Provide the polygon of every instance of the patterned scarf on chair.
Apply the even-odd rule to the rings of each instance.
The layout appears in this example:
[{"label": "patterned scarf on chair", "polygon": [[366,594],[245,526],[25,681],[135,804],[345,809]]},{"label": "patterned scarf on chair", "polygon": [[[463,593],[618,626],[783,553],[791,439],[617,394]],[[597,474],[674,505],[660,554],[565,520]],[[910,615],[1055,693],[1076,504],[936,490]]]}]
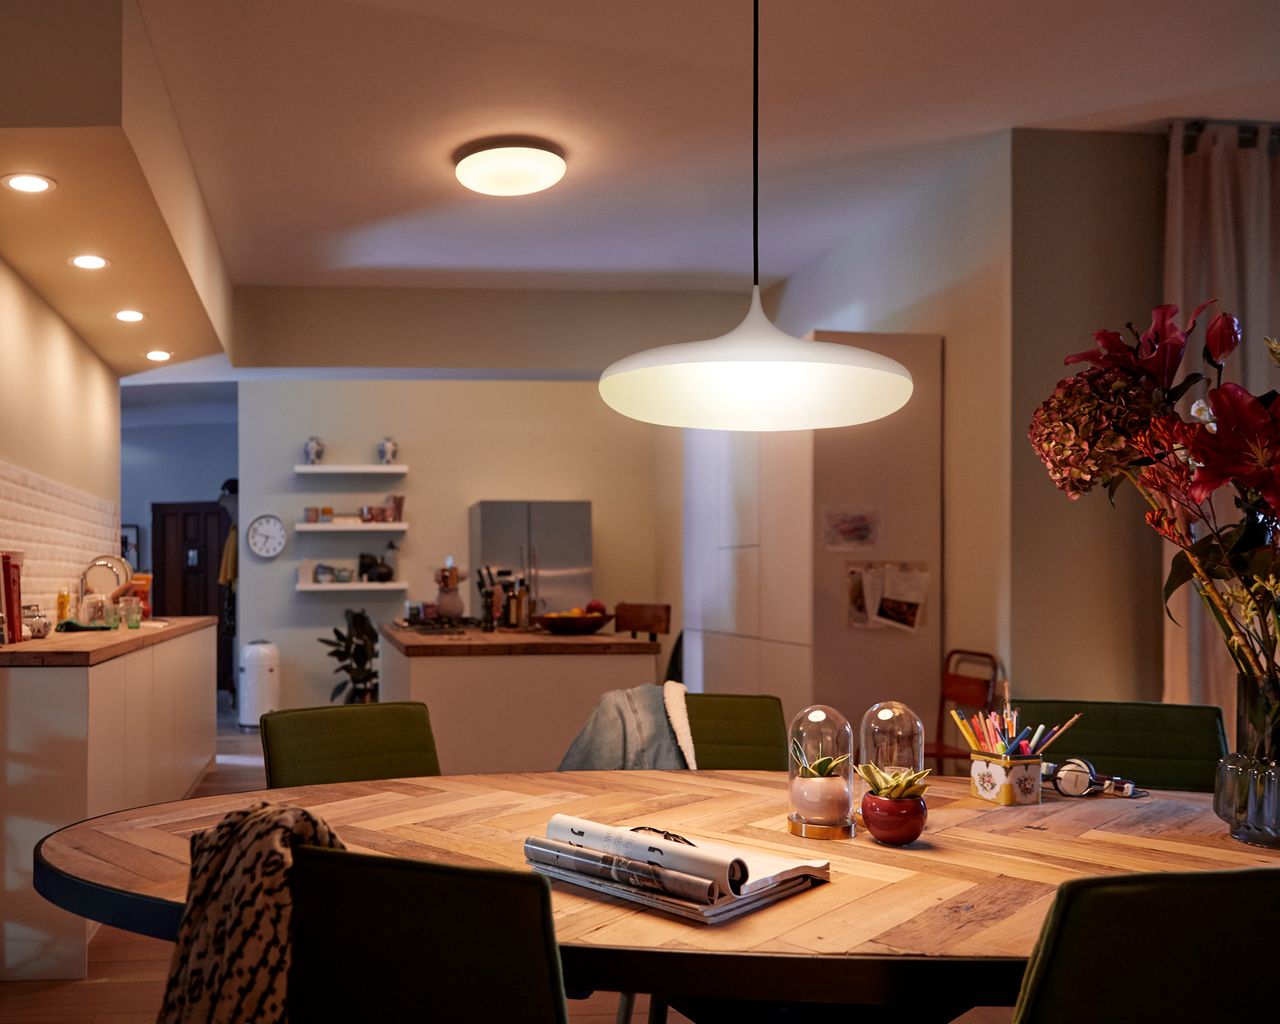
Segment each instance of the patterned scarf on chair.
[{"label": "patterned scarf on chair", "polygon": [[250,1021],[260,1024],[287,1021],[286,995],[290,956],[289,946],[291,905],[288,877],[294,844],[308,844],[337,849],[346,848],[325,822],[301,808],[273,806],[264,803],[226,815],[215,827],[191,836],[191,870],[187,905],[181,921],[163,1005],[157,1024],[233,1024]]}]

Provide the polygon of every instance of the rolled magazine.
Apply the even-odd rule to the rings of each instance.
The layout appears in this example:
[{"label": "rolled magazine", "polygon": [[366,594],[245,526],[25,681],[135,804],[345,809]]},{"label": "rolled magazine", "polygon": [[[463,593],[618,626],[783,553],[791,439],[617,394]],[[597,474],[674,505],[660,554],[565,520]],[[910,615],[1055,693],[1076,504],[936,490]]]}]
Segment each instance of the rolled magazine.
[{"label": "rolled magazine", "polygon": [[530,863],[550,865],[640,888],[660,891],[676,898],[700,904],[710,904],[717,898],[715,881],[656,865],[573,846],[553,840],[530,837],[525,842],[525,856]]},{"label": "rolled magazine", "polygon": [[613,826],[557,813],[547,825],[546,837],[528,837],[524,854],[535,872],[706,923],[729,919],[830,878],[828,861],[790,859],[692,836],[686,837],[652,826]]}]

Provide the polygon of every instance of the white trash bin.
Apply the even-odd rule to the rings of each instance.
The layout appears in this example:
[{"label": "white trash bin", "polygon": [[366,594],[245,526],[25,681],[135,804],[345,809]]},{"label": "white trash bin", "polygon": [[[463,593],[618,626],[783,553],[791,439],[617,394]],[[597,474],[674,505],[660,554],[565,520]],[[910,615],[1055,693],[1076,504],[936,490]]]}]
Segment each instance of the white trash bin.
[{"label": "white trash bin", "polygon": [[281,686],[280,675],[280,658],[277,646],[264,640],[254,640],[245,645],[241,652],[238,685],[238,721],[241,729],[258,728],[261,715],[279,708]]}]

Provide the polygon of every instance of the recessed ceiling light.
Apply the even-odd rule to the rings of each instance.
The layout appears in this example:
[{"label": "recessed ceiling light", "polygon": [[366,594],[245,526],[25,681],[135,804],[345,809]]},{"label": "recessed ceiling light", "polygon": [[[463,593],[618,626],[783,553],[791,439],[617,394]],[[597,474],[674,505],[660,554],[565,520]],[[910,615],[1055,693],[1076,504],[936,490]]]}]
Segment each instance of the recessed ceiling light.
[{"label": "recessed ceiling light", "polygon": [[41,175],[29,173],[13,173],[5,176],[1,179],[6,186],[13,190],[26,193],[40,193],[49,191],[56,187],[56,182],[52,179]]},{"label": "recessed ceiling light", "polygon": [[167,362],[172,358],[172,352],[157,349],[146,352],[146,359],[156,362]]},{"label": "recessed ceiling light", "polygon": [[135,310],[126,309],[118,311],[115,315],[116,319],[125,322],[138,322],[144,320],[144,314]]},{"label": "recessed ceiling light", "polygon": [[68,261],[74,266],[81,269],[92,270],[103,269],[109,265],[109,261],[101,256],[89,254],[81,254],[73,257]]},{"label": "recessed ceiling light", "polygon": [[540,138],[524,136],[503,136],[476,140],[458,149],[453,156],[456,176],[465,187],[483,194],[498,196],[510,196],[530,194],[547,189],[561,180],[566,170],[564,151],[558,145]]}]

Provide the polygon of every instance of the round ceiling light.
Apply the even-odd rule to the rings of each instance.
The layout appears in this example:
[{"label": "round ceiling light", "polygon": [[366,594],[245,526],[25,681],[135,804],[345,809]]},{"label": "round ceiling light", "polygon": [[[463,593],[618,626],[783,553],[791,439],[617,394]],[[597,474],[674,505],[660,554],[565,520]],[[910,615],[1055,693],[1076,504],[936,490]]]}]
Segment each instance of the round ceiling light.
[{"label": "round ceiling light", "polygon": [[458,149],[454,154],[455,172],[459,182],[472,191],[495,196],[513,196],[530,194],[550,188],[563,178],[567,167],[562,147],[543,139],[526,136],[502,136],[476,140]]},{"label": "round ceiling light", "polygon": [[155,362],[168,362],[172,357],[172,353],[168,351],[156,349],[147,352],[145,357],[149,360]]},{"label": "round ceiling light", "polygon": [[108,266],[110,261],[103,257],[91,254],[80,254],[71,258],[69,262],[74,266],[81,269],[92,270],[102,269]]},{"label": "round ceiling light", "polygon": [[144,314],[139,311],[130,309],[119,310],[114,316],[119,321],[132,323],[144,320]]},{"label": "round ceiling light", "polygon": [[6,186],[12,190],[27,193],[41,193],[49,191],[56,187],[56,182],[52,179],[41,175],[30,173],[14,173],[5,176],[1,179]]}]

